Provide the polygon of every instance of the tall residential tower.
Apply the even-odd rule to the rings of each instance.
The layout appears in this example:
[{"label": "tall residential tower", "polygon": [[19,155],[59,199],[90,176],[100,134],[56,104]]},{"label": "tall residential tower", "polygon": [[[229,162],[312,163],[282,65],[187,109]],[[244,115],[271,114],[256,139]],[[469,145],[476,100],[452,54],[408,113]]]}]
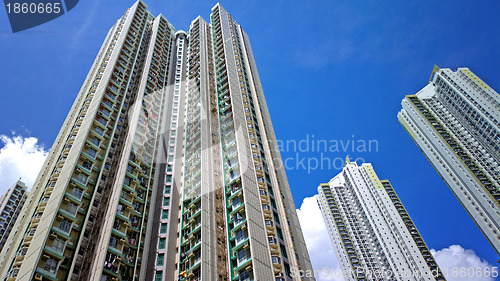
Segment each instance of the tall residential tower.
[{"label": "tall residential tower", "polygon": [[15,223],[19,215],[26,200],[27,196],[27,186],[19,179],[12,187],[8,189],[6,193],[0,198],[0,251],[2,250],[9,235],[12,230]]},{"label": "tall residential tower", "polygon": [[500,95],[492,89],[467,68],[460,68],[455,71],[435,67],[428,85],[415,95],[407,95],[402,102],[402,109],[398,115],[399,121],[444,180],[498,253],[500,254]]},{"label": "tall residential tower", "polygon": [[17,226],[18,232],[9,238],[10,247],[0,254],[1,276],[11,280],[241,280],[312,280],[308,278],[292,277],[292,270],[312,270],[279,151],[247,34],[218,3],[212,10],[210,24],[200,17],[192,21],[189,31],[178,31],[161,15],[154,17],[142,1],[137,1],[112,27],[56,140],[38,177]]},{"label": "tall residential tower", "polygon": [[366,163],[359,166],[347,159],[342,172],[327,183],[318,186],[318,203],[335,250],[345,280],[445,280],[437,264],[410,217],[388,180],[380,180],[371,165]]}]

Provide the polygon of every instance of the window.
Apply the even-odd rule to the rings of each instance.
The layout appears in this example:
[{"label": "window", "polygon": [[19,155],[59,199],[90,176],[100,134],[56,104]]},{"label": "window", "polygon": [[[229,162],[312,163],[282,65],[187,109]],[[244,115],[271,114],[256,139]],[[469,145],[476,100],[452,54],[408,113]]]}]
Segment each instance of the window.
[{"label": "window", "polygon": [[277,244],[277,241],[275,237],[273,236],[268,236],[268,240],[270,244]]},{"label": "window", "polygon": [[124,210],[123,205],[119,204],[117,208],[117,213],[121,214],[122,216],[124,213],[123,208]]},{"label": "window", "polygon": [[272,256],[272,263],[275,264],[280,264],[280,260],[281,261],[279,257],[277,256]]},{"label": "window", "polygon": [[52,259],[48,259],[46,262],[44,269],[52,273],[56,273],[57,269],[58,263],[56,260]]},{"label": "window", "polygon": [[65,246],[65,241],[59,238],[57,238],[53,241],[52,246],[52,248],[60,252],[64,252]]},{"label": "window", "polygon": [[273,212],[274,219],[279,226],[280,222],[278,214],[275,212]]},{"label": "window", "polygon": [[36,228],[31,228],[28,232],[28,236],[33,236],[35,234]]},{"label": "window", "polygon": [[95,145],[95,146],[99,146],[100,142],[100,140],[98,140],[98,139],[94,137],[94,138],[91,139],[91,143]]},{"label": "window", "polygon": [[110,111],[106,109],[103,109],[102,112],[102,114],[108,117],[110,116]]},{"label": "window", "polygon": [[157,273],[156,271],[155,280],[156,281],[162,281],[163,277],[162,279],[162,271],[158,271]]},{"label": "window", "polygon": [[163,266],[164,262],[164,254],[159,254],[157,258],[157,266]]},{"label": "window", "polygon": [[113,108],[113,103],[110,101],[106,99],[105,98],[104,102],[109,108]]},{"label": "window", "polygon": [[162,213],[162,219],[168,219],[169,210],[163,210]]},{"label": "window", "polygon": [[71,203],[67,203],[65,211],[67,212],[73,216],[75,216],[77,212],[78,207],[75,204]]},{"label": "window", "polygon": [[84,162],[83,160],[82,166],[86,169],[90,171],[92,168],[92,163],[90,161],[86,160]]},{"label": "window", "polygon": [[71,195],[79,199],[81,199],[83,194],[83,190],[79,188],[75,188],[72,190],[72,194]]},{"label": "window", "polygon": [[133,174],[134,170],[134,169],[135,168],[130,165],[128,165],[127,168],[127,172],[131,174]]},{"label": "window", "polygon": [[232,206],[234,210],[235,209],[241,205],[241,199],[240,197],[236,197],[232,202]]},{"label": "window", "polygon": [[236,213],[234,216],[234,224],[237,225],[243,220],[243,215],[242,217],[241,213]]},{"label": "window", "polygon": [[17,276],[19,272],[19,268],[14,268],[10,273],[8,277],[17,277]]},{"label": "window", "polygon": [[112,236],[111,236],[109,244],[109,246],[115,248],[117,247],[118,239],[116,237]]},{"label": "window", "polygon": [[29,247],[24,247],[20,249],[16,256],[25,256],[27,252],[28,248]]},{"label": "window", "polygon": [[280,244],[281,253],[284,258],[288,259],[288,257],[286,249],[284,245],[282,244]]},{"label": "window", "polygon": [[71,222],[67,221],[69,220],[64,219],[60,222],[59,229],[65,232],[69,233],[71,229]]},{"label": "window", "polygon": [[273,206],[276,210],[277,208],[276,203],[274,199],[271,198],[271,202],[272,208]]},{"label": "window", "polygon": [[87,151],[87,153],[90,157],[95,158],[97,153],[97,151],[91,148],[88,148]]},{"label": "window", "polygon": [[97,121],[104,126],[108,125],[107,124],[107,120],[106,120],[103,118],[98,118]]},{"label": "window", "polygon": [[160,229],[160,233],[163,234],[167,233],[167,223],[161,223]]},{"label": "window", "polygon": [[[277,228],[278,237],[282,240],[284,240],[283,235],[281,228]],[[292,239],[293,241],[293,238]]]},{"label": "window", "polygon": [[245,232],[244,230],[241,230],[237,232],[236,235],[236,242],[237,244],[243,241],[246,237]]},{"label": "window", "polygon": [[115,221],[113,227],[115,229],[119,231],[121,231],[122,221],[118,219],[115,219]]},{"label": "window", "polygon": [[168,185],[166,186],[165,187],[164,193],[166,194],[170,194],[171,192],[171,186]]},{"label": "window", "polygon": [[163,206],[169,206],[170,202],[170,197],[165,197],[163,202]]},{"label": "window", "polygon": [[271,226],[272,227],[273,226],[273,222],[270,220],[265,220],[266,227],[267,226]]},{"label": "window", "polygon": [[96,133],[97,134],[100,136],[103,136],[104,132],[102,128],[98,127],[97,126],[94,130]]},{"label": "window", "polygon": [[247,259],[247,253],[246,249],[242,249],[244,250],[240,250],[237,254],[238,261],[238,265],[246,261]]},{"label": "window", "polygon": [[159,249],[165,249],[166,239],[167,238],[160,238],[158,246]]},{"label": "window", "polygon": [[167,175],[166,177],[166,181],[167,183],[171,183],[172,181],[172,175]]},{"label": "window", "polygon": [[245,270],[239,273],[239,281],[245,281],[250,280],[250,275],[248,271]]},{"label": "window", "polygon": [[86,185],[88,180],[88,176],[85,174],[82,173],[78,174],[78,175],[76,179],[78,182],[84,185]]}]

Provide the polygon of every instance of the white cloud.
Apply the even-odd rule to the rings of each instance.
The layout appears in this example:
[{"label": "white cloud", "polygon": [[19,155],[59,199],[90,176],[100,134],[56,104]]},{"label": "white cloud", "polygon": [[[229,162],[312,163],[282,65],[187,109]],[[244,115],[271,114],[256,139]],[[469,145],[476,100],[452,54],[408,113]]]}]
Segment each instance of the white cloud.
[{"label": "white cloud", "polygon": [[[495,278],[491,277],[492,271],[492,266],[486,261],[477,256],[473,250],[465,249],[459,245],[450,245],[452,246],[437,251],[433,249],[430,250],[448,281],[452,281],[457,280],[461,281],[466,280],[495,280]],[[494,276],[498,276],[498,267],[496,267],[496,272]],[[484,275],[490,276],[486,278]]]},{"label": "white cloud", "polygon": [[4,193],[20,178],[30,188],[31,188],[39,172],[48,153],[43,146],[38,144],[38,139],[34,137],[30,137],[14,136],[10,137],[5,135],[0,135],[0,143],[4,145],[0,149],[0,194]]},{"label": "white cloud", "polygon": [[340,273],[340,267],[335,254],[333,246],[330,239],[318,205],[316,199],[317,195],[304,198],[302,205],[297,211],[298,216],[304,236],[314,271],[320,271],[316,276],[316,281],[329,281],[331,280],[340,281],[344,279],[341,277],[335,277],[335,274],[330,274],[331,272],[336,273]]}]

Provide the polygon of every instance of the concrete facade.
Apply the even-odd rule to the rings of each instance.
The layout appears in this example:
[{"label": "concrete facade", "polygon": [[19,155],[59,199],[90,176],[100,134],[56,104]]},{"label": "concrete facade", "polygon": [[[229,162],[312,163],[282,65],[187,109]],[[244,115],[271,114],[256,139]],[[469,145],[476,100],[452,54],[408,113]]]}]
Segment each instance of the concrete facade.
[{"label": "concrete facade", "polygon": [[500,95],[492,89],[467,68],[460,68],[455,71],[435,67],[428,85],[415,95],[407,95],[402,102],[402,109],[398,115],[399,121],[403,126],[440,175],[498,253],[500,253]]},{"label": "concrete facade", "polygon": [[342,172],[327,183],[318,187],[318,203],[343,273],[344,280],[445,280],[437,264],[389,181],[379,179],[371,164],[365,163],[360,166],[347,160]]},{"label": "concrete facade", "polygon": [[9,238],[13,247],[2,252],[0,275],[8,280],[208,280],[312,280],[291,275],[292,270],[312,270],[309,258],[267,108],[248,37],[243,30],[218,3],[212,10],[210,24],[200,17],[192,21],[189,31],[178,31],[161,15],[153,16],[143,1],[137,1],[111,28],[36,181],[15,235]]},{"label": "concrete facade", "polygon": [[[0,198],[0,250],[1,252],[6,242],[9,235],[12,231],[16,221],[23,207],[27,197],[27,186],[19,179],[12,187],[8,189],[6,193]],[[18,230],[14,230],[15,233]]]}]

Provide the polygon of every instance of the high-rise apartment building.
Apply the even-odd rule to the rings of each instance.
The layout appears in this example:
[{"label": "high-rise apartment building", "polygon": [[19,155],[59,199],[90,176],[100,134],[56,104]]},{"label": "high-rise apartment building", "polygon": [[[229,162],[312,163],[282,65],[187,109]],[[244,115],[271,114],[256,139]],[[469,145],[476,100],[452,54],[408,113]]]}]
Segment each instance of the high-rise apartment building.
[{"label": "high-rise apartment building", "polygon": [[154,17],[142,1],[137,1],[111,28],[36,181],[27,203],[21,214],[25,219],[17,222],[17,235],[11,235],[8,242],[12,246],[0,253],[1,276],[11,280],[260,280],[312,280],[307,277],[293,277],[292,270],[312,270],[279,151],[247,34],[218,3],[211,11],[211,24],[199,17],[192,22],[188,32],[178,31],[161,15]]},{"label": "high-rise apartment building", "polygon": [[27,197],[27,186],[19,179],[12,187],[8,189],[6,193],[0,198],[0,252],[2,250],[9,235],[12,230],[15,223],[24,204]]},{"label": "high-rise apartment building", "polygon": [[435,67],[428,85],[415,95],[407,95],[402,102],[402,109],[398,115],[399,121],[410,135],[438,172],[498,253],[500,253],[500,95],[491,88],[467,68],[459,68],[455,71]]},{"label": "high-rise apartment building", "polygon": [[371,164],[365,163],[360,166],[347,160],[342,172],[327,183],[318,186],[318,203],[335,250],[345,280],[445,280],[437,264],[405,208],[388,180],[379,180]]}]

